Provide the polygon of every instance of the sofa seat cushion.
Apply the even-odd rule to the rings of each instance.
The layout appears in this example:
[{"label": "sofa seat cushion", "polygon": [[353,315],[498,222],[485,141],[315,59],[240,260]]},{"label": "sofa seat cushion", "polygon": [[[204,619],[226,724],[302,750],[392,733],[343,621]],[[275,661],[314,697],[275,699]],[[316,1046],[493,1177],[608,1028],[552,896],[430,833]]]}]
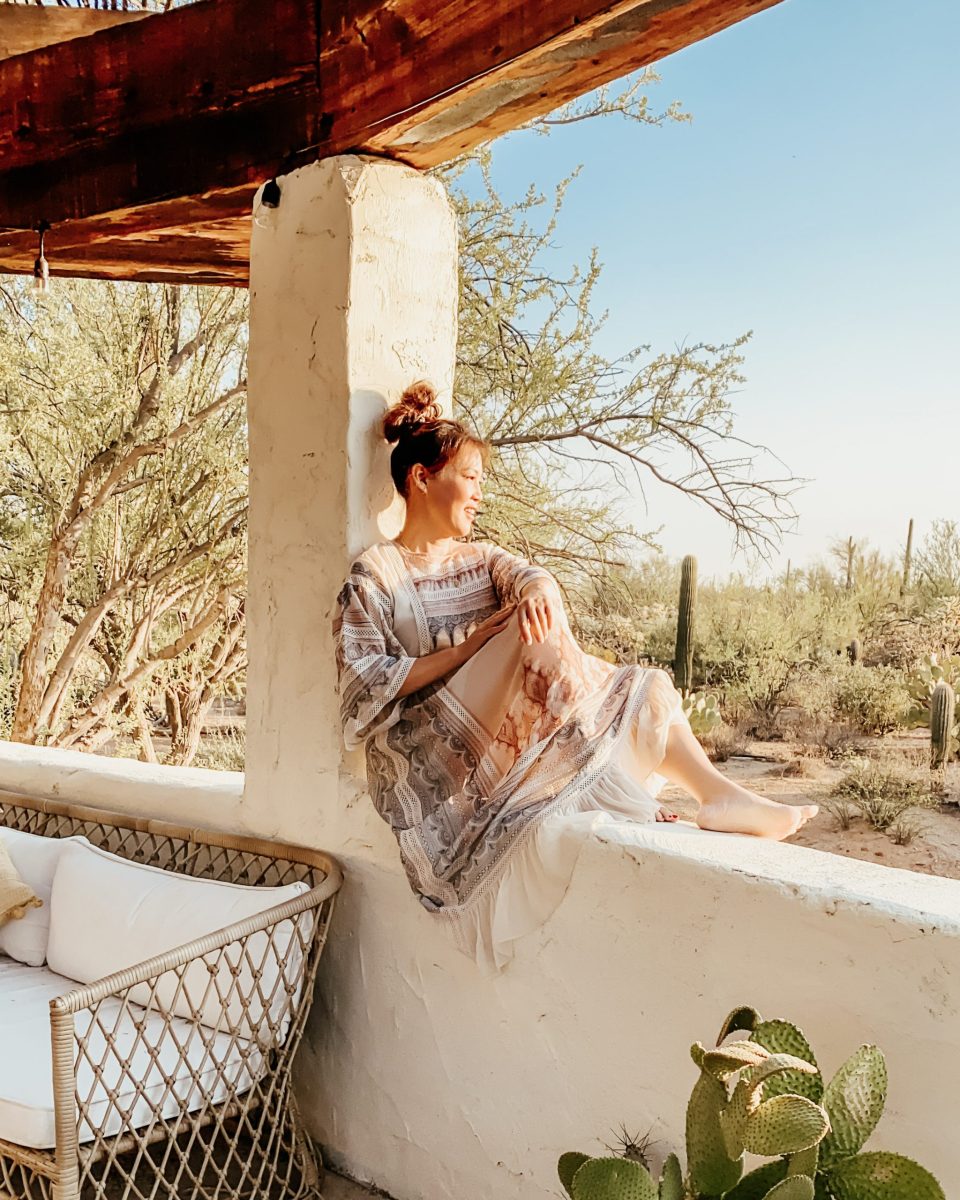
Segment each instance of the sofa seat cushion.
[{"label": "sofa seat cushion", "polygon": [[[87,1144],[98,1134],[110,1137],[125,1128],[143,1128],[156,1120],[152,1106],[166,1119],[182,1111],[191,1112],[250,1090],[264,1059],[256,1043],[197,1027],[181,1019],[142,1009],[137,1005],[107,1001],[100,1005],[91,1032],[89,1014],[82,1012],[75,1017],[77,1032],[89,1036],[88,1057],[81,1055],[76,1088],[88,1109],[79,1129],[80,1141]],[[53,1095],[49,1000],[77,988],[76,982],[42,967],[30,967],[0,956],[0,1138],[28,1148],[49,1149],[56,1145]],[[117,1051],[111,1049],[105,1033],[109,1033]]]}]

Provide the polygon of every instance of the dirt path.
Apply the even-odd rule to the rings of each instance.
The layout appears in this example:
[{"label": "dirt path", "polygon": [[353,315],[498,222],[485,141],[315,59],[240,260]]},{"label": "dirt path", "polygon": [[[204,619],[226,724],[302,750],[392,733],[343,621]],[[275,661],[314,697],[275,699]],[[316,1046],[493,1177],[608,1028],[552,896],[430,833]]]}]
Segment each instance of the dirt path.
[{"label": "dirt path", "polygon": [[[920,820],[924,827],[907,846],[897,846],[888,834],[873,829],[858,817],[847,831],[839,829],[835,818],[823,810],[791,840],[797,844],[851,857],[934,875],[960,879],[960,766],[949,767],[946,780],[947,801],[938,808],[923,811]],[[721,772],[761,795],[788,804],[820,803],[844,773],[843,764],[803,757],[803,747],[782,742],[766,743],[750,743],[749,754],[777,759],[773,762],[735,757],[717,766]],[[905,759],[922,756],[927,743],[922,735],[908,735],[884,740],[883,747],[892,752],[903,751]],[[660,794],[663,803],[684,817],[692,818],[697,807],[682,790],[669,786]],[[863,744],[874,748],[881,745],[879,738]]]}]

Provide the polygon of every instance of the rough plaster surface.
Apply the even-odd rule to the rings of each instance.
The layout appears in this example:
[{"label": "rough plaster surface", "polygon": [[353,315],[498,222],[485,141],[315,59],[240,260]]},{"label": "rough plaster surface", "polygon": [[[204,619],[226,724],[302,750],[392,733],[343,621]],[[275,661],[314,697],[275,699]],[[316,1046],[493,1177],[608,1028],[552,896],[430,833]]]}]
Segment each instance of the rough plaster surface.
[{"label": "rough plaster surface", "polygon": [[341,753],[330,626],[335,598],[353,555],[380,537],[396,533],[401,515],[389,476],[388,451],[377,426],[385,410],[416,378],[427,377],[449,404],[455,353],[457,298],[456,223],[441,183],[399,163],[346,155],[310,165],[280,180],[281,202],[276,210],[259,209],[251,240],[249,393],[250,481],[248,750],[243,821],[247,829],[313,844],[337,844],[347,835],[337,789]]},{"label": "rough plaster surface", "polygon": [[243,773],[157,765],[72,751],[0,741],[0,789],[38,798],[99,807],[118,812],[217,829],[237,828],[244,780]]}]

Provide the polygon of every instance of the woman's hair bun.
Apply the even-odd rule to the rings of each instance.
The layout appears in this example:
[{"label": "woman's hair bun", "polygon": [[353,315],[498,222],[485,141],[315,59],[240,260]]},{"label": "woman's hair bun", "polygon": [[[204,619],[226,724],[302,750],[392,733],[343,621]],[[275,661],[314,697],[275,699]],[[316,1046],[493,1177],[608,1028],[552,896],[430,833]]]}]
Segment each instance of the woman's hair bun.
[{"label": "woman's hair bun", "polygon": [[391,443],[399,441],[401,437],[414,433],[417,426],[441,419],[441,410],[436,398],[436,391],[429,382],[422,380],[409,386],[402,395],[398,403],[392,406],[385,415],[383,422],[384,437]]}]

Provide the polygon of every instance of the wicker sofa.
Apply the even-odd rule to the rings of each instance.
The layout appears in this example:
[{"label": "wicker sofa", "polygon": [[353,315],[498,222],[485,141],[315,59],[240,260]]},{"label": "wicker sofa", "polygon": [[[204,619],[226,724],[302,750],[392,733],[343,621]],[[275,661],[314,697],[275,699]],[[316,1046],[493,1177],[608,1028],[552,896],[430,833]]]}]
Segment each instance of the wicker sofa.
[{"label": "wicker sofa", "polygon": [[[49,960],[29,966],[0,949],[0,1197],[21,1200],[138,1200],[197,1197],[207,1200],[293,1200],[319,1196],[320,1164],[300,1120],[291,1086],[291,1064],[302,1035],[341,873],[336,862],[324,854],[279,843],[235,837],[0,792],[0,834],[19,853],[38,851],[57,856],[48,911]],[[249,913],[230,923],[215,918],[222,911]],[[187,940],[176,935],[199,921],[205,924]],[[63,840],[51,847],[24,834]],[[113,964],[105,978],[97,973],[102,963]],[[142,890],[127,904],[131,885]],[[146,946],[152,955],[129,952]]]}]

